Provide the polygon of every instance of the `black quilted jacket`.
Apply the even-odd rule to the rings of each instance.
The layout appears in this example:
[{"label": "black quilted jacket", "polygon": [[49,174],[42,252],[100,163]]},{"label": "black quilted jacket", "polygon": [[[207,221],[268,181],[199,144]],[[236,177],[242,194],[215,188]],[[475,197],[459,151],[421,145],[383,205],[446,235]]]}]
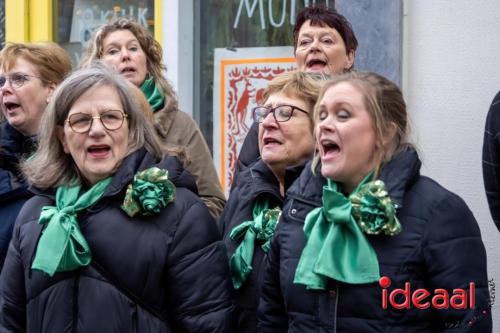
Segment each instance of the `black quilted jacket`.
[{"label": "black quilted jacket", "polygon": [[407,151],[397,156],[383,169],[381,178],[385,183],[393,200],[401,206],[396,213],[402,225],[402,232],[396,236],[367,236],[378,257],[381,276],[388,276],[392,281],[389,292],[396,288],[404,288],[406,282],[410,282],[412,291],[422,287],[433,292],[436,288],[445,288],[450,294],[454,288],[468,289],[470,281],[475,283],[475,310],[437,310],[433,309],[419,310],[412,306],[409,310],[397,310],[390,306],[385,311],[382,307],[382,289],[378,283],[353,285],[330,280],[327,291],[310,291],[304,286],[293,283],[296,268],[305,243],[303,229],[305,217],[312,209],[321,205],[322,189],[325,182],[322,177],[313,175],[309,167],[305,168],[303,173],[287,193],[282,215],[273,240],[264,276],[259,307],[259,332],[322,333],[363,333],[470,332],[487,333],[492,331],[492,326],[488,290],[486,254],[477,223],[464,201],[429,178],[419,175],[420,162],[415,151]]},{"label": "black quilted jacket", "polygon": [[[229,332],[229,320],[232,310],[229,293],[230,287],[226,253],[217,228],[206,207],[195,194],[196,189],[193,178],[183,170],[177,158],[167,157],[157,166],[169,170],[169,177],[176,186],[176,200],[155,216],[130,218],[120,208],[126,187],[131,181],[135,173],[155,164],[151,156],[143,149],[126,158],[114,176],[103,197],[92,206],[77,216],[81,230],[91,249],[93,259],[90,265],[71,272],[57,273],[51,278],[42,272],[30,269],[36,246],[43,226],[37,224],[42,206],[54,204],[53,194],[49,193],[40,193],[28,201],[21,212],[15,226],[12,240],[0,280],[0,331],[19,332]],[[104,268],[104,272],[95,268],[95,261]],[[163,316],[163,320],[156,316],[154,312]]]}]

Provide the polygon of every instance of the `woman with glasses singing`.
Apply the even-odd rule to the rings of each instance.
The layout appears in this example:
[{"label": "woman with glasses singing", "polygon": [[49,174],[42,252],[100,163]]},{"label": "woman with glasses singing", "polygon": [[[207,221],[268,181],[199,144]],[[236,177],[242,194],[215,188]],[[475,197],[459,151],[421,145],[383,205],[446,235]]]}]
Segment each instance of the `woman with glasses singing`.
[{"label": "woman with glasses singing", "polygon": [[179,110],[175,92],[164,76],[166,68],[163,62],[163,51],[161,47],[148,30],[138,23],[129,19],[121,18],[114,22],[104,25],[95,32],[87,50],[81,61],[81,67],[89,66],[94,60],[99,59],[112,66],[126,79],[141,89],[146,96],[153,112],[155,126],[163,141],[168,147],[178,147],[183,149],[189,161],[186,166],[195,178],[200,198],[207,206],[212,215],[216,220],[220,215],[225,203],[225,197],[221,187],[209,149],[202,134],[194,120],[187,114]]},{"label": "woman with glasses singing", "polygon": [[127,81],[115,72],[100,64],[96,64],[76,72],[66,79],[56,91],[43,117],[38,150],[22,167],[27,179],[38,193],[27,202],[18,217],[0,281],[0,331],[26,332],[227,332],[232,305],[230,301],[227,257],[216,226],[206,207],[197,196],[194,178],[183,169],[180,161],[174,156],[164,154],[153,126],[147,121]]},{"label": "woman with glasses singing", "polygon": [[19,169],[19,163],[21,159],[29,157],[35,149],[39,127],[40,119],[55,88],[71,69],[70,58],[63,49],[56,44],[52,43],[22,44],[7,44],[0,53],[0,106],[2,110],[2,123],[0,123],[0,271],[2,266],[12,233],[12,228],[18,213],[24,203],[31,195],[27,190],[27,185]]},{"label": "woman with glasses singing", "polygon": [[257,332],[256,312],[259,298],[259,276],[269,244],[270,239],[280,215],[286,186],[290,184],[301,171],[304,163],[312,157],[314,149],[312,118],[312,110],[320,89],[320,81],[304,73],[298,72],[290,72],[273,79],[265,90],[263,103],[253,110],[254,121],[259,124],[259,148],[262,158],[238,175],[237,186],[233,188],[221,218],[221,223],[230,261],[230,268],[234,291],[233,296],[237,314],[237,320],[232,332]]}]

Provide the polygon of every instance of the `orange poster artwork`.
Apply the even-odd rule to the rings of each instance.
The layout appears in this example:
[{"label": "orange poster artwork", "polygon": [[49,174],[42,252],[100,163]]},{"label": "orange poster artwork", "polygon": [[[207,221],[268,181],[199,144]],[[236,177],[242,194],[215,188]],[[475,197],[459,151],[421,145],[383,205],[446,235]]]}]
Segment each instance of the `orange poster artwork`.
[{"label": "orange poster artwork", "polygon": [[[267,48],[251,48],[239,49],[235,52],[230,53],[225,48],[215,53],[214,108],[214,117],[213,122],[214,126],[213,141],[214,160],[222,186],[227,196],[231,185],[239,151],[247,133],[253,122],[252,117],[252,108],[257,105],[268,82],[285,71],[293,70],[295,66],[294,58],[290,56],[292,52],[289,47],[271,47]],[[232,56],[238,56],[238,58],[225,58],[224,54]]]}]

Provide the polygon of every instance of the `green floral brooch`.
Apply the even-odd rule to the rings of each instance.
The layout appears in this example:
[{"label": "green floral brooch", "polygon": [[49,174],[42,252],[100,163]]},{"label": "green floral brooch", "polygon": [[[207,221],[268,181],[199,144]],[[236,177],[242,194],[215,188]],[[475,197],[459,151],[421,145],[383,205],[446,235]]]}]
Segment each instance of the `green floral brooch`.
[{"label": "green floral brooch", "polygon": [[137,173],[134,177],[133,182],[128,185],[124,201],[121,207],[131,218],[138,214],[145,216],[157,214],[171,202],[175,200],[175,186],[168,178],[168,171],[153,167]]},{"label": "green floral brooch", "polygon": [[384,182],[380,180],[376,180],[368,183],[361,188],[358,192],[351,197],[352,209],[352,214],[363,232],[367,234],[374,235],[382,234],[393,236],[401,232],[401,225],[396,216],[396,208],[388,194]]}]

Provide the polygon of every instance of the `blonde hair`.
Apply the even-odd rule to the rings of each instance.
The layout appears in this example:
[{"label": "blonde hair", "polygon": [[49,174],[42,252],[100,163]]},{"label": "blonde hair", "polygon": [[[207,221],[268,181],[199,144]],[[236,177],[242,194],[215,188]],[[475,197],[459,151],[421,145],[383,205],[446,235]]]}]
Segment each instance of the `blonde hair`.
[{"label": "blonde hair", "polygon": [[[265,102],[272,95],[282,93],[290,97],[295,97],[301,100],[307,104],[309,110],[313,110],[315,104],[318,99],[323,84],[330,76],[307,73],[299,71],[288,71],[276,77],[268,83],[267,87],[264,89],[262,102]],[[313,112],[309,112],[308,115],[311,121],[311,130],[313,127]]]},{"label": "blonde hair", "polygon": [[[373,72],[363,72],[351,71],[332,78],[329,82],[324,85],[314,109],[314,123],[316,124],[319,120],[320,103],[328,90],[339,83],[345,82],[350,84],[360,92],[363,96],[363,103],[370,116],[373,121],[376,138],[383,150],[381,153],[381,164],[375,169],[374,177],[377,178],[380,170],[384,163],[388,162],[393,156],[413,146],[409,141],[410,128],[407,113],[406,105],[401,91],[398,86],[386,78]],[[385,147],[381,144],[384,136],[388,131],[391,124],[394,124],[396,131],[391,144]],[[317,170],[320,160],[317,150],[313,159],[312,167],[313,173]]]},{"label": "blonde hair", "polygon": [[42,83],[45,87],[50,83],[59,84],[72,69],[69,55],[58,44],[51,42],[41,42],[37,43],[9,43],[4,47],[0,53],[0,69],[7,71],[14,67],[19,56],[33,65],[37,75],[42,79]]},{"label": "blonde hair", "polygon": [[137,22],[127,18],[121,18],[113,22],[103,25],[94,32],[86,50],[80,62],[80,68],[89,67],[93,61],[103,58],[103,42],[108,35],[116,31],[123,30],[128,30],[136,37],[140,45],[146,56],[148,73],[153,76],[155,83],[160,86],[166,98],[165,103],[165,107],[170,110],[178,108],[177,98],[173,89],[169,82],[165,79],[163,74],[166,69],[163,59],[163,54],[161,46],[154,38],[149,31]]},{"label": "blonde hair", "polygon": [[58,130],[63,126],[69,112],[74,103],[87,91],[95,87],[106,86],[114,87],[120,98],[129,128],[128,145],[129,154],[143,147],[158,160],[164,155],[153,125],[145,119],[143,111],[136,100],[134,94],[130,89],[130,84],[116,72],[98,61],[87,68],[76,71],[65,80],[61,84],[56,90],[41,120],[41,126],[44,130],[40,132],[38,149],[33,157],[23,163],[22,168],[28,182],[41,189],[45,189],[74,183],[83,183],[83,179],[71,155],[65,153],[62,145],[57,135]]}]

